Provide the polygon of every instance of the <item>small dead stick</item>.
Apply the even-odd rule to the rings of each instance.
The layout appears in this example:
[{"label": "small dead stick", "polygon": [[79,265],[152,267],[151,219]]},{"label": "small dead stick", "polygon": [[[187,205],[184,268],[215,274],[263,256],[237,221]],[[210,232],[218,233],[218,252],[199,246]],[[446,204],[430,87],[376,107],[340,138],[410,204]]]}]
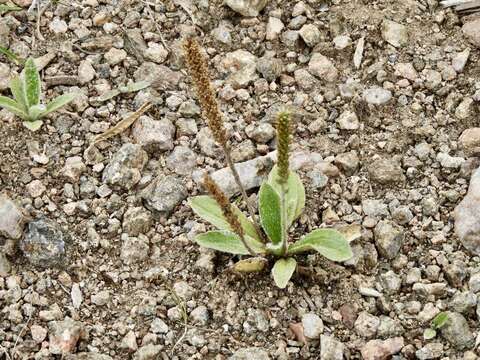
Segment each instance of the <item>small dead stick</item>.
[{"label": "small dead stick", "polygon": [[129,116],[122,120],[116,125],[99,135],[94,138],[90,146],[92,146],[101,141],[103,141],[121,133],[131,126],[138,118],[148,110],[149,110],[152,105],[150,102],[145,102],[139,109]]}]

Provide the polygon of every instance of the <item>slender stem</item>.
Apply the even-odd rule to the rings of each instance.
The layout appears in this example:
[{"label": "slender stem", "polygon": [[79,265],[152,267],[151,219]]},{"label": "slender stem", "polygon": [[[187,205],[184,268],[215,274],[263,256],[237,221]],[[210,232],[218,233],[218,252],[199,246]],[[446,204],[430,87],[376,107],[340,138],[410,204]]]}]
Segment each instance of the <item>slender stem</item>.
[{"label": "slender stem", "polygon": [[282,217],[281,222],[283,239],[282,240],[282,256],[286,255],[288,247],[288,236],[287,221],[288,211],[287,213],[286,198],[287,188],[286,183],[282,183],[281,186],[281,192],[280,196],[282,213],[281,215]]},{"label": "slender stem", "polygon": [[243,198],[246,204],[249,214],[252,219],[253,224],[256,232],[259,238],[262,242],[266,242],[265,238],[258,224],[254,209],[249,200],[245,188],[241,182],[240,177],[235,167],[231,157],[230,149],[226,143],[222,147],[225,154],[226,161],[234,177],[235,181],[240,189]]},{"label": "slender stem", "polygon": [[239,234],[240,238],[243,244],[250,254],[251,255],[255,257],[257,254],[248,244],[245,239],[245,238],[243,234]]}]

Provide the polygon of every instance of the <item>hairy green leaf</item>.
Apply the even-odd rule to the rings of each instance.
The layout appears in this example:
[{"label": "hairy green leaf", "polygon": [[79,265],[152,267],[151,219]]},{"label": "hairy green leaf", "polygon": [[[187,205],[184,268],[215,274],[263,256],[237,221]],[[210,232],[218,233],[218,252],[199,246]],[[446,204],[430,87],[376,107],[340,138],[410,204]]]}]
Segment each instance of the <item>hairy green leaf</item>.
[{"label": "hairy green leaf", "polygon": [[[231,228],[224,216],[222,210],[214,199],[207,195],[202,195],[200,196],[193,197],[188,200],[190,206],[197,215],[211,224],[222,230],[231,230]],[[252,223],[239,208],[234,205],[233,206],[234,211],[237,216],[246,235],[258,241],[260,241]]]},{"label": "hairy green leaf", "polygon": [[249,251],[245,247],[242,242],[239,236],[229,231],[223,230],[217,231],[211,231],[198,235],[194,240],[201,246],[223,252],[228,253],[240,255],[248,255]]},{"label": "hairy green leaf", "polygon": [[[289,171],[289,175],[287,183],[286,203],[287,205],[287,227],[290,227],[293,222],[300,216],[305,206],[305,190],[300,178],[295,172]],[[272,169],[268,177],[268,182],[275,190],[279,195],[281,192],[281,186],[278,181],[279,178],[278,173],[278,168],[276,164]]]},{"label": "hairy green leaf", "polygon": [[51,102],[47,104],[45,111],[41,114],[41,116],[45,116],[52,112],[57,110],[76,98],[76,94],[72,93],[68,93],[59,96],[52,100]]},{"label": "hairy green leaf", "polygon": [[264,182],[261,187],[259,193],[259,209],[261,224],[267,235],[273,244],[281,244],[283,236],[282,226],[281,203],[278,193],[266,182]]},{"label": "hairy green leaf", "polygon": [[335,261],[345,261],[351,258],[353,255],[351,248],[348,242],[341,233],[333,229],[317,229],[308,234],[298,241],[290,246],[288,250],[288,254],[294,254],[314,250],[318,252],[330,260]]},{"label": "hairy green leaf", "polygon": [[40,118],[45,111],[46,109],[45,105],[41,104],[37,105],[35,105],[30,107],[28,110],[29,117],[29,121],[35,121]]},{"label": "hairy green leaf", "polygon": [[448,320],[448,313],[444,312],[440,312],[440,313],[436,315],[431,324],[433,329],[439,329],[443,327],[446,323]]},{"label": "hairy green leaf", "polygon": [[233,266],[233,270],[237,272],[244,273],[261,272],[265,268],[268,263],[268,260],[262,257],[253,257],[251,258],[243,259],[239,261]]},{"label": "hairy green leaf", "polygon": [[41,85],[40,76],[35,64],[33,58],[29,58],[26,62],[23,70],[21,75],[23,82],[23,87],[26,95],[27,103],[29,107],[39,104],[41,91]]},{"label": "hairy green leaf", "polygon": [[295,258],[283,258],[276,261],[272,269],[272,273],[274,281],[277,286],[282,289],[286,287],[294,272],[297,264]]},{"label": "hairy green leaf", "polygon": [[108,100],[122,93],[124,93],[135,92],[146,88],[150,86],[151,84],[150,82],[146,81],[141,81],[139,82],[131,83],[125,86],[121,86],[115,89],[110,90],[103,94],[97,98],[98,101],[103,102]]},{"label": "hairy green leaf", "polygon": [[435,329],[430,328],[426,328],[423,335],[424,340],[430,340],[436,337],[437,334]]},{"label": "hairy green leaf", "polygon": [[14,100],[4,96],[0,96],[0,107],[4,108],[18,116],[23,119],[26,120],[28,119],[28,115],[22,108],[20,104],[19,104],[15,101]]},{"label": "hairy green leaf", "polygon": [[18,105],[26,112],[28,112],[27,101],[26,99],[22,81],[21,82],[20,77],[16,76],[10,81],[9,86],[13,96]]},{"label": "hairy green leaf", "polygon": [[43,121],[39,120],[35,120],[37,121],[24,121],[23,124],[25,127],[32,131],[36,131],[41,128],[42,124],[43,126]]},{"label": "hairy green leaf", "polygon": [[22,10],[22,8],[18,6],[14,5],[2,4],[0,4],[0,14],[5,13],[11,11],[18,11]]}]

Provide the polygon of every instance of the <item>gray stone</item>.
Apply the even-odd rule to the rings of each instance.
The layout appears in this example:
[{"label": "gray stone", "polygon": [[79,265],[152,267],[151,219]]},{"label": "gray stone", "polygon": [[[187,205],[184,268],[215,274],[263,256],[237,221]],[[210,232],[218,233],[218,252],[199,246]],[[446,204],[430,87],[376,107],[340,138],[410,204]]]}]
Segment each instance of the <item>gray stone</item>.
[{"label": "gray stone", "polygon": [[390,213],[388,211],[388,207],[382,200],[368,199],[364,199],[366,200],[362,200],[362,209],[365,215],[372,217],[377,217],[386,216]]},{"label": "gray stone", "polygon": [[334,162],[347,176],[351,176],[358,170],[360,161],[356,151],[352,149],[352,151],[345,153],[344,153],[337,155]]},{"label": "gray stone", "polygon": [[269,17],[266,28],[266,40],[270,41],[276,39],[282,31],[284,27],[284,25],[282,21],[278,18],[274,17]]},{"label": "gray stone", "polygon": [[167,158],[166,162],[168,167],[180,175],[186,175],[191,174],[193,170],[197,164],[197,158],[195,153],[189,148],[185,146],[176,146],[171,154]]},{"label": "gray stone", "polygon": [[149,184],[140,194],[141,198],[144,199],[146,207],[153,211],[156,211],[163,214],[170,214],[174,209],[177,206],[187,197],[187,190],[185,185],[183,179],[173,175],[163,176],[165,175],[160,175]]},{"label": "gray stone", "polygon": [[18,239],[22,236],[25,223],[26,219],[22,213],[21,209],[11,200],[7,197],[0,194],[0,235],[9,238],[14,239]]},{"label": "gray stone", "polygon": [[121,49],[111,48],[109,51],[104,54],[104,57],[108,64],[112,66],[116,65],[125,60],[127,56],[127,52],[125,50]]},{"label": "gray stone", "polygon": [[98,306],[103,306],[108,304],[110,300],[111,296],[109,291],[107,290],[103,290],[91,296],[91,303],[92,303]]},{"label": "gray stone", "polygon": [[337,119],[336,122],[337,122],[340,129],[345,130],[355,130],[359,129],[360,125],[358,118],[355,112],[350,111],[346,110],[348,111],[344,111]]},{"label": "gray stone", "polygon": [[457,119],[464,120],[468,119],[469,117],[473,115],[474,100],[473,99],[469,97],[465,97],[457,107],[455,111],[455,115]]},{"label": "gray stone", "polygon": [[480,255],[480,223],[478,220],[478,215],[480,211],[480,167],[473,174],[470,181],[470,185],[467,194],[461,202],[457,206],[454,211],[455,227],[455,232],[462,243],[467,249],[477,255]]},{"label": "gray stone", "polygon": [[160,345],[148,344],[139,348],[139,350],[135,353],[134,358],[136,360],[154,360],[158,359],[158,354],[164,349],[163,345]]},{"label": "gray stone", "polygon": [[252,359],[259,360],[270,360],[270,358],[266,350],[263,349],[258,347],[251,347],[249,348],[245,348],[237,350],[229,359],[230,360],[254,360]]},{"label": "gray stone", "polygon": [[152,322],[150,326],[150,330],[154,333],[162,334],[166,334],[169,330],[169,328],[167,324],[161,319],[159,318],[155,318]]},{"label": "gray stone", "polygon": [[83,352],[79,353],[73,354],[68,354],[63,357],[66,360],[113,360],[110,356],[94,352]]},{"label": "gray stone", "polygon": [[144,51],[144,55],[146,59],[160,64],[162,63],[167,59],[168,55],[168,51],[160,44],[152,42],[148,42],[148,49],[147,47]]},{"label": "gray stone", "polygon": [[70,181],[74,183],[78,182],[80,177],[87,169],[80,156],[74,156],[66,159],[65,164],[61,171],[62,175]]},{"label": "gray stone", "polygon": [[436,359],[441,357],[442,356],[444,352],[442,343],[429,343],[415,352],[416,359],[423,360]]},{"label": "gray stone", "polygon": [[464,130],[458,140],[460,146],[464,151],[467,156],[473,156],[480,153],[480,128],[479,127],[475,128],[471,128]]},{"label": "gray stone", "polygon": [[276,132],[274,127],[268,123],[258,123],[260,124],[254,123],[256,124],[251,124],[246,127],[245,131],[248,137],[252,139],[256,142],[261,144],[266,143],[274,138]]},{"label": "gray stone", "polygon": [[465,292],[459,292],[454,295],[450,303],[451,309],[455,311],[460,313],[467,314],[475,308],[477,304],[477,296],[472,292],[467,291]]},{"label": "gray stone", "polygon": [[408,43],[408,32],[405,26],[390,20],[384,20],[382,24],[381,31],[383,39],[393,46],[396,47],[402,47]]},{"label": "gray stone", "polygon": [[149,251],[148,239],[145,235],[140,235],[137,237],[129,237],[125,234],[121,236],[122,244],[120,257],[124,263],[128,265],[137,263],[147,259]]},{"label": "gray stone", "polygon": [[235,89],[244,88],[258,78],[256,71],[257,57],[251,53],[245,50],[237,50],[233,52],[227,53],[223,59],[220,65],[221,70],[228,75],[227,79],[227,83],[231,85]]},{"label": "gray stone", "polygon": [[84,333],[83,326],[81,322],[67,318],[62,321],[53,321],[49,323],[49,350],[52,354],[59,355],[73,353],[76,347],[78,342]]},{"label": "gray stone", "polygon": [[313,47],[319,42],[321,38],[321,34],[319,30],[316,25],[310,24],[306,24],[308,25],[303,25],[301,29],[299,30],[299,34],[300,36],[309,47]]},{"label": "gray stone", "polygon": [[465,159],[461,157],[454,157],[449,155],[449,154],[441,152],[437,154],[437,160],[441,165],[443,167],[449,169],[457,169],[461,167],[461,166],[465,161]]},{"label": "gray stone", "polygon": [[464,35],[471,43],[477,47],[480,47],[480,19],[476,19],[467,22],[463,25],[462,30],[462,31]]},{"label": "gray stone", "polygon": [[79,65],[78,70],[78,78],[81,84],[86,84],[90,82],[95,78],[96,72],[92,65],[90,61],[86,60],[82,60]]},{"label": "gray stone", "polygon": [[413,82],[418,79],[418,74],[412,63],[399,63],[395,65],[395,75],[401,77],[405,78]]},{"label": "gray stone", "polygon": [[225,3],[229,7],[236,12],[244,16],[249,17],[254,17],[258,16],[260,11],[265,7],[269,0],[226,0]]},{"label": "gray stone", "polygon": [[217,144],[213,137],[211,130],[207,127],[203,127],[197,134],[197,141],[200,148],[201,152],[207,156],[214,158],[219,157],[222,152],[220,148]]},{"label": "gray stone", "polygon": [[62,265],[65,259],[66,251],[66,243],[69,239],[69,236],[55,223],[43,219],[40,219],[29,222],[25,236],[20,242],[19,246],[28,261],[34,265],[43,268],[48,268]]},{"label": "gray stone", "polygon": [[361,349],[361,353],[363,360],[370,360],[389,359],[393,355],[397,353],[402,349],[404,345],[404,341],[402,337],[397,337],[384,340],[380,340],[378,339],[367,342]]},{"label": "gray stone", "polygon": [[454,347],[459,350],[467,349],[472,347],[475,343],[475,337],[469,327],[467,320],[461,314],[454,312],[447,312],[448,319],[444,326],[440,330],[443,337]]},{"label": "gray stone", "polygon": [[475,293],[480,292],[480,272],[478,273],[472,274],[469,281],[469,290]]},{"label": "gray stone", "polygon": [[280,76],[283,70],[283,63],[281,59],[275,58],[268,56],[264,56],[258,60],[257,65],[257,70],[262,74],[263,78],[270,82],[274,81]]},{"label": "gray stone", "polygon": [[314,313],[307,313],[302,316],[302,323],[304,335],[308,338],[313,339],[318,339],[323,332],[324,328],[323,321],[319,316]]},{"label": "gray stone", "polygon": [[313,169],[307,173],[308,178],[309,177],[310,181],[310,185],[314,188],[320,189],[325,187],[326,186],[328,182],[328,178],[327,176],[323,174],[323,172],[318,169]]},{"label": "gray stone", "polygon": [[206,325],[210,319],[210,315],[208,310],[206,306],[202,305],[201,305],[197,307],[190,313],[190,316],[194,323],[202,325]]},{"label": "gray stone", "polygon": [[374,181],[384,185],[388,184],[403,183],[405,179],[402,168],[398,162],[391,159],[384,158],[373,161],[368,167],[368,171],[371,178]]},{"label": "gray stone", "polygon": [[387,294],[393,294],[397,293],[400,289],[402,284],[402,280],[401,277],[391,270],[387,271],[387,272],[380,275],[380,283]]},{"label": "gray stone", "polygon": [[109,164],[104,169],[102,177],[102,181],[107,183],[115,187],[119,187],[128,190],[137,184],[141,178],[141,172],[148,159],[147,154],[140,145],[128,143],[122,146],[115,154]]},{"label": "gray stone", "polygon": [[132,130],[132,136],[136,143],[141,145],[146,151],[153,153],[160,151],[173,150],[173,143],[175,132],[175,127],[169,119],[154,120],[147,116],[142,116],[134,123]]},{"label": "gray stone", "polygon": [[142,207],[135,207],[127,209],[125,213],[123,219],[123,230],[131,236],[136,236],[147,233],[150,229],[153,223],[153,221],[151,213]]},{"label": "gray stone", "polygon": [[173,71],[168,67],[163,65],[159,65],[152,62],[144,61],[138,68],[134,73],[135,81],[147,81],[151,83],[152,88],[159,90],[175,90],[182,77],[181,73]]},{"label": "gray stone", "polygon": [[425,77],[425,87],[430,90],[434,90],[438,88],[441,85],[442,79],[441,73],[435,70],[429,69],[427,69],[423,71],[423,73]]},{"label": "gray stone", "polygon": [[452,59],[452,66],[457,73],[459,73],[463,72],[464,68],[466,65],[468,61],[468,59],[470,55],[470,50],[471,49],[467,48],[465,50],[456,54]]},{"label": "gray stone", "polygon": [[404,329],[399,320],[395,320],[387,316],[380,316],[380,323],[377,332],[377,337],[382,338],[387,338],[400,335],[404,333]]},{"label": "gray stone", "polygon": [[220,24],[216,28],[211,31],[211,36],[212,34],[213,38],[222,43],[226,45],[230,45],[232,42],[231,29],[231,25],[225,22],[220,22]]},{"label": "gray stone", "polygon": [[320,360],[343,360],[344,345],[343,343],[335,339],[333,336],[321,335],[320,338]]},{"label": "gray stone", "polygon": [[388,221],[380,221],[376,226],[374,230],[375,240],[379,253],[383,256],[389,259],[395,258],[399,252],[403,244],[404,238],[404,234],[401,228],[394,224]]},{"label": "gray stone", "polygon": [[303,90],[311,90],[318,82],[318,80],[305,69],[297,69],[299,70],[295,70],[294,75],[295,80],[299,87]]},{"label": "gray stone", "polygon": [[309,72],[320,79],[327,82],[334,82],[338,77],[338,71],[335,67],[333,63],[325,56],[319,53],[314,53],[311,58],[308,65]]},{"label": "gray stone", "polygon": [[368,103],[374,105],[382,105],[388,103],[391,99],[392,98],[392,94],[390,90],[387,90],[377,86],[378,87],[372,87],[364,90],[363,93],[363,99]]},{"label": "gray stone", "polygon": [[380,322],[379,318],[373,315],[372,315],[365,311],[360,313],[355,322],[354,327],[358,335],[366,338],[370,338],[374,337],[377,332]]}]

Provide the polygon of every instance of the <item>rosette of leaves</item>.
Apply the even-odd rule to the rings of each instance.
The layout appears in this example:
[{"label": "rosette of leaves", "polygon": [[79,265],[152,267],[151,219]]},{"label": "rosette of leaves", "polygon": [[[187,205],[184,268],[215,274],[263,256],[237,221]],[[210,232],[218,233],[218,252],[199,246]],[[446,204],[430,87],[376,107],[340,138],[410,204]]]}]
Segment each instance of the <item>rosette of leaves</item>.
[{"label": "rosette of leaves", "polygon": [[9,84],[13,99],[4,96],[0,96],[0,107],[4,108],[21,118],[24,126],[33,131],[38,130],[44,122],[40,119],[64,106],[75,98],[75,94],[65,94],[57,97],[46,105],[40,103],[41,95],[41,82],[39,73],[32,58],[29,58],[25,63],[24,69],[20,75],[13,78]]}]

